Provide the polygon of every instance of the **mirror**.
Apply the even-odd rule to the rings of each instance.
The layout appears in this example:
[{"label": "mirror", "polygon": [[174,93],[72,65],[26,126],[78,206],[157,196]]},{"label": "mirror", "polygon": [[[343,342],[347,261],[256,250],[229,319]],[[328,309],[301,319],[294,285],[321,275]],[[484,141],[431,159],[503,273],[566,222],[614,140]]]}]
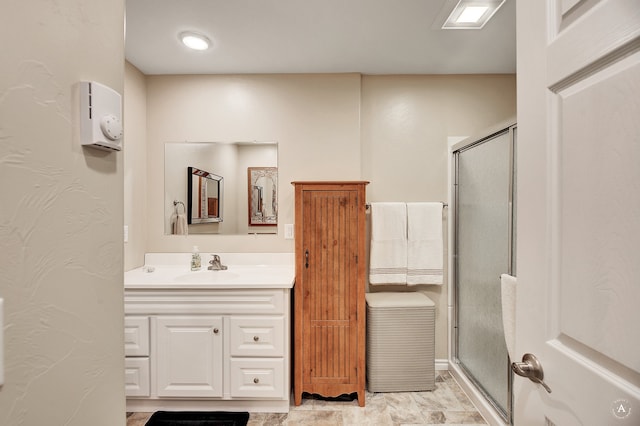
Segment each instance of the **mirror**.
[{"label": "mirror", "polygon": [[277,168],[273,167],[249,167],[247,175],[248,185],[248,214],[249,226],[277,226]]},{"label": "mirror", "polygon": [[223,177],[194,167],[187,167],[187,181],[188,185],[187,194],[187,218],[188,224],[200,223],[223,222],[222,214],[223,210],[222,206],[223,194]]},{"label": "mirror", "polygon": [[[277,226],[267,227],[262,226],[256,227],[250,226],[247,219],[248,203],[247,190],[248,180],[247,171],[248,167],[278,168],[278,144],[274,142],[165,142],[164,147],[164,235],[173,235],[172,224],[180,214],[188,215],[186,210],[189,180],[193,178],[185,172],[189,166],[224,178],[223,194],[219,196],[219,211],[224,220],[220,222],[206,222],[186,224],[188,218],[184,220],[188,235],[199,234],[240,235],[268,233],[277,233]],[[154,179],[151,174],[149,179]]]}]

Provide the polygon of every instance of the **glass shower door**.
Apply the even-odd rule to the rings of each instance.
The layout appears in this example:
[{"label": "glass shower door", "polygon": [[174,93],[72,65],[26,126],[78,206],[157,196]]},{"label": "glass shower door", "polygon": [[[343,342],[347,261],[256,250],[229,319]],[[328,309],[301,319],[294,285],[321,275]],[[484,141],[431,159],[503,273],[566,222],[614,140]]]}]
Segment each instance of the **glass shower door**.
[{"label": "glass shower door", "polygon": [[512,135],[508,129],[502,133],[456,151],[456,254],[455,277],[457,332],[457,360],[464,371],[506,418],[510,408],[509,373],[508,356],[504,338],[501,311],[501,291],[500,274],[511,272],[511,212],[510,197],[512,174]]}]

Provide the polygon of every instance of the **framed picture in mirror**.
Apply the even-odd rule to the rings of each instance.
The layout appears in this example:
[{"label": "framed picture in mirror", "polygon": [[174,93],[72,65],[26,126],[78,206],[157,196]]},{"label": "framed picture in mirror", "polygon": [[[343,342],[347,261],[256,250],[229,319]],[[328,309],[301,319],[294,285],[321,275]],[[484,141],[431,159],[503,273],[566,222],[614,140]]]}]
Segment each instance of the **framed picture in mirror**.
[{"label": "framed picture in mirror", "polygon": [[222,213],[223,177],[194,167],[187,167],[187,216],[188,224],[219,222],[223,221]]},{"label": "framed picture in mirror", "polygon": [[278,205],[277,198],[277,167],[248,167],[248,222],[249,226],[277,226],[277,210]]}]

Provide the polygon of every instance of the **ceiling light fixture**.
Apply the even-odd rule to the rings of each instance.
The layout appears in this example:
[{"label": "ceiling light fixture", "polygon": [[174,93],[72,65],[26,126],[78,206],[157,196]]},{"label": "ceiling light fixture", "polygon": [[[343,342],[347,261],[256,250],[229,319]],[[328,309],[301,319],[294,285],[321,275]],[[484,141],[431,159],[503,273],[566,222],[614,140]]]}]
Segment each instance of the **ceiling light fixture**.
[{"label": "ceiling light fixture", "polygon": [[442,27],[444,29],[481,29],[503,4],[507,0],[460,0],[447,19]]},{"label": "ceiling light fixture", "polygon": [[456,20],[457,23],[477,23],[482,17],[489,8],[486,6],[467,6],[461,13]]},{"label": "ceiling light fixture", "polygon": [[194,32],[186,31],[179,34],[179,38],[184,45],[192,49],[197,50],[207,50],[211,44],[209,39],[205,36],[201,34]]}]

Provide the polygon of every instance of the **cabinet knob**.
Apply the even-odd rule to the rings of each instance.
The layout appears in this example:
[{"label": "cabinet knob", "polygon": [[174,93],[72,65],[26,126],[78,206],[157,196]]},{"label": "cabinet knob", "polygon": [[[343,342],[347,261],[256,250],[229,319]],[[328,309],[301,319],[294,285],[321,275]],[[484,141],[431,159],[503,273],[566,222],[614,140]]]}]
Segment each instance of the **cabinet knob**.
[{"label": "cabinet knob", "polygon": [[219,333],[219,329],[218,328],[214,328],[213,331],[214,334],[218,334]]},{"label": "cabinet knob", "polygon": [[253,380],[254,384],[258,384],[259,383],[259,379],[258,378],[254,378]]},{"label": "cabinet knob", "polygon": [[253,339],[256,343],[257,342],[260,340],[259,335],[258,337],[257,335],[253,337]]}]

